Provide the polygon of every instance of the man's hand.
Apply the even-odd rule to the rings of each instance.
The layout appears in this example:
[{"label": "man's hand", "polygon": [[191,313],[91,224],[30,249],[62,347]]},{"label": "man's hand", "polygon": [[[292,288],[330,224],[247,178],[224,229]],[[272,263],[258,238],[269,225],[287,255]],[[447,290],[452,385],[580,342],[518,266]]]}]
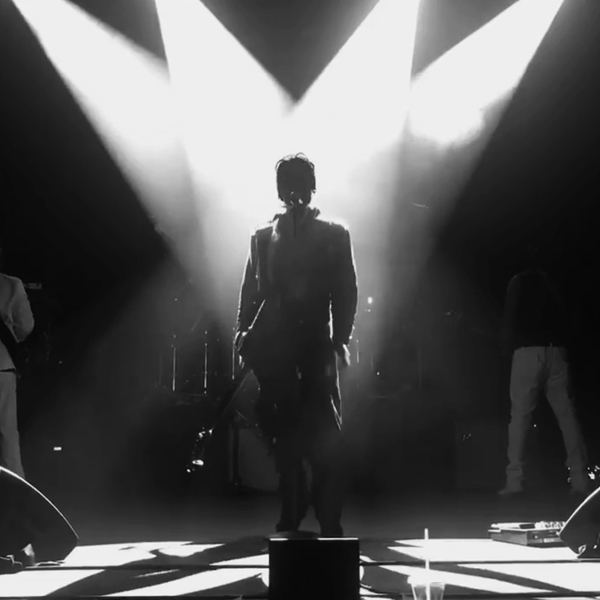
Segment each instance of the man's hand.
[{"label": "man's hand", "polygon": [[249,345],[248,332],[239,332],[236,336],[234,340],[234,344],[238,353],[238,364],[241,369],[245,368],[247,364],[249,351]]},{"label": "man's hand", "polygon": [[338,366],[342,368],[346,368],[346,367],[350,366],[351,362],[350,352],[348,347],[346,344],[342,344],[338,343],[334,347],[336,354],[338,358]]},{"label": "man's hand", "polygon": [[248,331],[239,332],[234,340],[234,344],[237,350],[241,357],[245,357],[244,356],[248,349],[248,343],[247,339]]}]

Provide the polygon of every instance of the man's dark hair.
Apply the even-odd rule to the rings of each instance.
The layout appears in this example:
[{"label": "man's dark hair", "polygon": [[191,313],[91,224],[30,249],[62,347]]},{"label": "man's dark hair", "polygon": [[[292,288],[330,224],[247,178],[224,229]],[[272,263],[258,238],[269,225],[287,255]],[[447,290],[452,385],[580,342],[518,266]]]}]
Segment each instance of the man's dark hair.
[{"label": "man's dark hair", "polygon": [[316,190],[315,166],[304,154],[300,153],[282,158],[276,165],[278,197],[286,203],[285,192],[292,190],[299,193],[308,205],[312,195]]}]

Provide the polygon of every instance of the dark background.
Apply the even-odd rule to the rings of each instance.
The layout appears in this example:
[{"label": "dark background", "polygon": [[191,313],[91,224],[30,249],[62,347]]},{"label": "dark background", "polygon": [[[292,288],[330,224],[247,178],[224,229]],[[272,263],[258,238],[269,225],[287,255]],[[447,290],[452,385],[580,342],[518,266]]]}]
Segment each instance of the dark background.
[{"label": "dark background", "polygon": [[[77,485],[101,488],[159,469],[171,484],[176,483],[184,450],[167,451],[175,427],[189,441],[191,416],[204,409],[155,392],[161,377],[159,358],[177,330],[189,356],[190,373],[201,356],[202,336],[211,322],[186,286],[186,279],[134,194],[11,1],[0,3],[0,242],[6,256],[6,271],[43,288],[29,291],[38,323],[32,343],[34,372],[22,381],[20,403],[25,463],[35,482],[56,481],[55,473],[76,473]],[[387,351],[372,382],[359,388],[349,383],[348,396],[359,419],[348,416],[348,432],[365,472],[378,472],[368,483],[384,490],[410,485],[453,485],[462,443],[454,423],[474,434],[491,423],[500,441],[487,447],[490,464],[499,465],[491,484],[502,478],[502,432],[508,415],[507,366],[498,357],[495,335],[507,281],[520,266],[524,247],[532,242],[539,244],[581,317],[585,329],[572,350],[575,388],[593,458],[595,454],[597,334],[596,311],[598,158],[600,89],[596,84],[600,39],[600,4],[592,0],[566,1],[438,238],[435,250],[421,277],[410,314],[399,313],[385,342]],[[294,98],[300,98],[374,5],[374,0],[206,0],[206,4]],[[422,0],[412,74],[419,72],[514,2],[469,0]],[[154,3],[141,0],[79,0],[75,3],[165,61]],[[563,459],[558,430],[544,407],[538,417],[536,452],[551,459],[534,462],[549,482],[559,481]],[[162,439],[161,458],[130,470],[123,456]],[[400,239],[386,269],[412,258]],[[403,336],[403,318],[419,322],[420,338]],[[357,324],[357,335],[369,324],[364,305]],[[403,458],[419,446],[420,464]],[[419,363],[424,374],[420,388],[416,379]],[[186,310],[172,310],[177,297]],[[59,444],[64,452],[51,452]]]}]

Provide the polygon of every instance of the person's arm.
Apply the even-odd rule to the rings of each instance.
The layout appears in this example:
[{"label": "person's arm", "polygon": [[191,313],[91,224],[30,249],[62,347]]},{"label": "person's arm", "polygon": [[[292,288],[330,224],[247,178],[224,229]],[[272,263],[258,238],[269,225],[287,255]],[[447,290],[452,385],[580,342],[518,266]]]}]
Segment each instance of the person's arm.
[{"label": "person's arm", "polygon": [[14,295],[11,304],[11,308],[12,330],[16,340],[21,343],[32,333],[35,323],[27,293],[23,284],[21,281],[17,281]]},{"label": "person's arm", "polygon": [[240,338],[247,332],[250,327],[258,309],[259,297],[258,299],[259,286],[257,274],[258,262],[257,240],[255,235],[251,240],[250,248],[243,276],[239,297],[235,338],[235,343],[239,347]]},{"label": "person's arm", "polygon": [[333,326],[333,343],[339,356],[347,362],[349,358],[348,347],[353,331],[358,301],[358,290],[356,272],[350,233],[345,227],[341,232],[340,238],[336,247],[336,257],[334,262],[333,277],[331,292],[331,307]]},{"label": "person's arm", "polygon": [[516,329],[516,312],[520,288],[520,276],[515,276],[510,280],[507,290],[505,301],[500,333],[500,344],[501,352],[505,355],[509,355],[514,349]]}]

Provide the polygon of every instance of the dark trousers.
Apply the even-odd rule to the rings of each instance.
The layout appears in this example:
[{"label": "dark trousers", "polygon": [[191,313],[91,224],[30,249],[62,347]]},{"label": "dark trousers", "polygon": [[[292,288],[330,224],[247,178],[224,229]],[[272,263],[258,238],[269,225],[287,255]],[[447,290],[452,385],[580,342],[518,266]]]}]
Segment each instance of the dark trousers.
[{"label": "dark trousers", "polygon": [[24,472],[22,464],[20,448],[20,440],[17,419],[17,374],[13,371],[0,371],[0,465],[18,475],[24,478]]},{"label": "dark trousers", "polygon": [[[341,520],[344,487],[341,465],[341,427],[334,404],[335,391],[337,387],[337,373],[335,369],[335,356],[329,344],[304,345],[292,360],[281,362],[276,370],[270,370],[266,373],[256,373],[260,388],[260,395],[256,407],[257,421],[266,436],[274,441],[275,466],[279,476],[279,491],[281,502],[281,513],[277,530],[297,530],[312,504],[323,535],[342,535]],[[309,486],[306,467],[310,467],[311,482]]]}]

